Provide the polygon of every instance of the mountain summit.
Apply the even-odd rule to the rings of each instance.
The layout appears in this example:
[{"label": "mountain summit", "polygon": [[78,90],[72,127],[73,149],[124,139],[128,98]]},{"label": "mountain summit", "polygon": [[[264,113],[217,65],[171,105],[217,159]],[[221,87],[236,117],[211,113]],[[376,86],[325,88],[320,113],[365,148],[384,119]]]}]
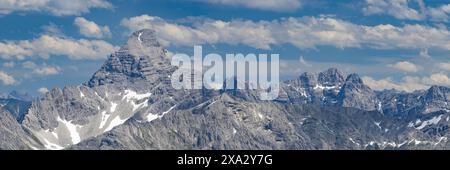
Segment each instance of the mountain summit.
[{"label": "mountain summit", "polygon": [[375,92],[369,87],[363,83],[362,79],[356,74],[351,74],[347,76],[347,77],[345,82],[340,91],[338,95],[338,102],[340,106],[358,108],[364,110],[377,110],[382,111],[381,105],[376,96]]},{"label": "mountain summit", "polygon": [[78,143],[85,139],[99,135],[107,132],[131,119],[144,122],[153,120],[163,115],[163,111],[173,108],[175,100],[184,96],[182,91],[179,96],[172,96],[173,90],[170,85],[170,75],[175,68],[170,65],[170,59],[166,56],[167,52],[158,42],[154,31],[145,29],[132,34],[125,45],[116,52],[109,56],[103,65],[92,77],[88,82],[83,85],[61,89],[56,88],[52,90],[39,100],[32,104],[23,124],[26,128],[30,129],[43,146],[32,146],[37,148],[56,149],[61,149]]},{"label": "mountain summit", "polygon": [[90,87],[114,83],[125,83],[130,81],[132,82],[142,80],[154,81],[161,78],[161,76],[167,75],[174,68],[170,68],[170,61],[167,55],[167,50],[164,49],[158,41],[153,30],[145,29],[133,33],[129,38],[126,44],[120,48],[120,50],[112,54],[103,65],[93,76],[89,82],[87,83]]},{"label": "mountain summit", "polygon": [[341,71],[336,68],[331,68],[323,72],[319,73],[318,79],[319,80],[317,81],[326,86],[337,86],[341,85],[344,81],[345,79],[344,75]]}]

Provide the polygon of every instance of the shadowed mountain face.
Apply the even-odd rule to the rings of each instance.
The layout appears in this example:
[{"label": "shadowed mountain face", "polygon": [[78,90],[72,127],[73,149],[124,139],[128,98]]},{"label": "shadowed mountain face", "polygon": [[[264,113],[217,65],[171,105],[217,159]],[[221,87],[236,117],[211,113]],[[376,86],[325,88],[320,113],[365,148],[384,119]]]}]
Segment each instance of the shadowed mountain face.
[{"label": "shadowed mountain face", "polygon": [[[387,91],[375,92],[366,85],[357,74],[345,74],[334,68],[318,73],[305,73],[294,79],[281,83],[279,99],[272,101],[259,101],[257,91],[247,90],[176,90],[172,88],[170,77],[176,68],[170,65],[170,58],[166,56],[167,51],[158,42],[154,30],[141,30],[132,34],[126,44],[118,51],[112,54],[98,71],[83,85],[54,89],[38,100],[33,101],[21,118],[14,121],[14,113],[2,112],[1,126],[0,149],[446,149],[450,147],[447,141],[450,114],[449,95],[449,87],[432,86],[429,90],[410,93]],[[15,140],[8,140],[12,134],[18,134]],[[6,133],[15,128],[18,133]]]},{"label": "shadowed mountain face", "polygon": [[27,111],[31,104],[32,97],[27,94],[22,94],[18,92],[14,91],[8,94],[0,94],[0,108],[4,109],[5,111],[11,113],[14,119],[15,119],[19,122],[22,122],[24,117],[27,112]]}]

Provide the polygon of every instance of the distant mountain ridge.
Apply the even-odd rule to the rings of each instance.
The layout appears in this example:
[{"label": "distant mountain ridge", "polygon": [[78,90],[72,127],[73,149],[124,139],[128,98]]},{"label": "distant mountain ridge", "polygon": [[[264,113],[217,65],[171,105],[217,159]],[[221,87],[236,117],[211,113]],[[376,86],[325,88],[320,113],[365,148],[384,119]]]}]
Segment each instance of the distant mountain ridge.
[{"label": "distant mountain ridge", "polygon": [[[323,72],[317,73],[304,73],[297,79],[285,81],[284,93],[291,94],[290,101],[293,102],[308,103],[333,106],[348,107],[356,108],[369,111],[376,110],[382,113],[399,116],[411,114],[425,114],[438,111],[450,111],[450,88],[442,86],[432,86],[427,90],[411,92],[411,93],[392,90],[375,91],[363,83],[362,79],[356,74],[351,74],[347,76],[335,68],[331,68]],[[300,99],[299,97],[295,94],[300,93]]]},{"label": "distant mountain ridge", "polygon": [[[152,30],[145,29],[133,33],[125,45],[115,53],[111,54],[99,70],[85,84],[53,89],[38,100],[34,100],[23,115],[22,121],[13,121],[7,116],[0,121],[0,138],[0,149],[198,149],[450,149],[450,142],[448,142],[450,120],[450,87],[434,86],[427,90],[410,93],[391,91],[372,91],[357,74],[346,75],[334,67],[319,73],[305,73],[294,79],[282,82],[279,98],[273,101],[260,101],[255,90],[176,90],[171,87],[170,76],[177,67],[171,66],[165,50],[157,40],[157,34]],[[8,133],[12,127],[16,129],[18,133]],[[16,141],[8,140],[12,137],[21,139]],[[4,110],[0,110],[3,115],[8,112]]]},{"label": "distant mountain ridge", "polygon": [[14,91],[8,94],[0,94],[0,108],[2,108],[12,114],[12,115],[17,121],[21,122],[23,119],[28,109],[31,105],[31,101],[33,100],[31,96],[25,93],[20,93],[16,91]]}]

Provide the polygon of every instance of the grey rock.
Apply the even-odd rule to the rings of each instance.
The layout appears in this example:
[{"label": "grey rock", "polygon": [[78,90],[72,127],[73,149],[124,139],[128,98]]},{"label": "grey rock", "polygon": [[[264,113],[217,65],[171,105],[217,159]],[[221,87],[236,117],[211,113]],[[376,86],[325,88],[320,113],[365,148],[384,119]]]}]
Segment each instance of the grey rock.
[{"label": "grey rock", "polygon": [[347,107],[358,108],[364,110],[381,110],[381,105],[376,96],[375,92],[368,87],[368,86],[364,84],[361,78],[356,74],[350,74],[347,78],[338,95],[338,104],[343,107]]},{"label": "grey rock", "polygon": [[29,146],[33,145],[37,145],[38,144],[32,141],[34,141],[29,133],[24,129],[21,126],[17,121],[12,115],[12,114],[7,111],[0,108],[0,150],[23,150],[34,149]]},{"label": "grey rock", "polygon": [[400,117],[411,115],[415,115],[426,114],[438,111],[449,111],[450,109],[449,99],[450,93],[449,94],[450,88],[441,86],[433,86],[428,89],[429,90],[411,92],[413,93],[400,92],[393,90],[377,92],[377,95],[380,101],[382,101],[383,112],[387,114],[394,115]]},{"label": "grey rock", "polygon": [[329,86],[340,86],[345,80],[344,75],[341,71],[336,68],[331,68],[323,72],[319,73],[318,80],[322,85]]},{"label": "grey rock", "polygon": [[[375,92],[366,85],[357,74],[346,75],[334,68],[318,73],[304,73],[297,78],[280,83],[280,97],[273,101],[260,101],[258,90],[223,89],[219,90],[202,89],[198,90],[172,89],[170,76],[176,67],[171,66],[167,52],[157,40],[157,34],[151,30],[141,30],[132,34],[126,44],[110,56],[90,80],[81,85],[53,89],[42,98],[34,100],[21,121],[16,121],[14,115],[6,111],[1,112],[0,147],[6,149],[445,149],[449,149],[448,134],[450,114],[448,108],[449,88],[434,86],[428,90],[411,93],[392,91]],[[224,82],[225,87],[237,83],[236,79],[229,79]]]}]

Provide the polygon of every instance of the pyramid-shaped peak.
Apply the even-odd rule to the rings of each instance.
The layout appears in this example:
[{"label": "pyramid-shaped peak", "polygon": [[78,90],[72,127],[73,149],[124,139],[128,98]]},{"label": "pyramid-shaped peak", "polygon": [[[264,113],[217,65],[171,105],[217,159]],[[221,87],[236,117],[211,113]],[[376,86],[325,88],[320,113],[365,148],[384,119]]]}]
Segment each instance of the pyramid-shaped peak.
[{"label": "pyramid-shaped peak", "polygon": [[427,90],[426,97],[429,98],[435,99],[439,98],[441,99],[445,99],[449,97],[450,97],[450,95],[448,95],[450,92],[450,88],[442,86],[433,85]]},{"label": "pyramid-shaped peak", "polygon": [[343,83],[344,79],[344,75],[341,71],[336,68],[330,68],[320,73],[318,79],[320,83],[325,84],[334,85],[338,84]]},{"label": "pyramid-shaped peak", "polygon": [[131,35],[126,44],[118,51],[112,54],[98,71],[96,72],[88,83],[89,87],[106,84],[129,82],[137,80],[149,80],[153,81],[161,77],[167,77],[167,74],[172,71],[169,58],[167,56],[167,50],[158,42],[155,31],[150,29],[144,29],[135,32]]}]

